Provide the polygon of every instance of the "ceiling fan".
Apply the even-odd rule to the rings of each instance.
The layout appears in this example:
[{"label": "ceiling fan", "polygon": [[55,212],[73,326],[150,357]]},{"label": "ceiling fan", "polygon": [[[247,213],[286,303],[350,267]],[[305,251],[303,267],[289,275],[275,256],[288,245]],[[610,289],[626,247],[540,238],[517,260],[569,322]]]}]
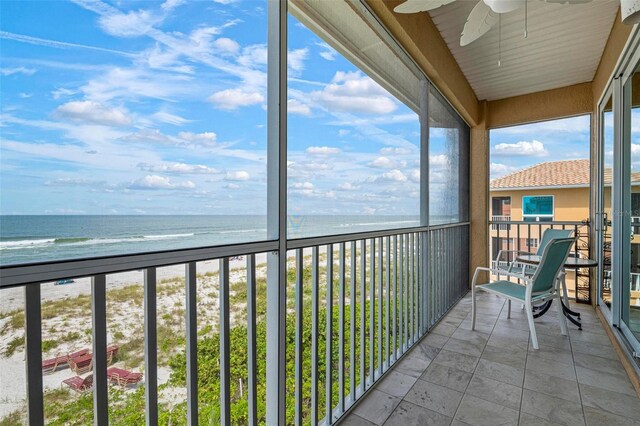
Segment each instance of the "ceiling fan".
[{"label": "ceiling fan", "polygon": [[[480,0],[472,10],[469,15],[463,29],[460,40],[460,45],[465,46],[478,39],[500,21],[500,14],[512,12],[525,6],[525,14],[528,0]],[[394,11],[398,13],[415,13],[425,11],[429,11],[453,2],[456,0],[406,0],[405,2],[395,7]],[[568,4],[579,4],[591,2],[593,0],[543,0],[547,3]],[[525,31],[524,36],[527,37],[526,26],[526,14],[525,16]]]}]

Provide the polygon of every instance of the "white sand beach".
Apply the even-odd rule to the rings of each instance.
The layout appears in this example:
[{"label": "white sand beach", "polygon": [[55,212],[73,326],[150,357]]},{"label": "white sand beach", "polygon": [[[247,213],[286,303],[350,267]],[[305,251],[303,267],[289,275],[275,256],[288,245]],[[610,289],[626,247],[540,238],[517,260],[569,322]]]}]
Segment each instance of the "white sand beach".
[{"label": "white sand beach", "polygon": [[[0,419],[15,410],[24,407],[26,395],[26,379],[24,346],[20,345],[10,357],[0,356]],[[52,330],[62,330],[66,333],[80,333],[83,337],[82,341],[62,342],[50,353],[43,353],[43,358],[51,357],[85,348],[90,349],[90,336],[86,336],[86,331],[91,329],[91,310],[76,318],[71,322],[58,318],[43,319],[43,340],[54,338],[59,334],[49,335]],[[199,314],[207,312],[212,321],[216,322],[216,315],[211,316],[211,312],[217,312],[219,306],[216,291],[211,284],[218,271],[219,264],[218,260],[197,262],[198,284]],[[48,302],[74,298],[91,294],[91,278],[78,278],[72,284],[56,285],[52,282],[42,284],[41,295],[43,306]],[[143,323],[144,318],[141,306],[136,306],[127,311],[108,310],[108,343],[120,343],[113,341],[114,327],[120,330],[131,330]],[[143,274],[141,270],[107,275],[107,292],[131,286],[142,286]],[[24,288],[19,288],[1,290],[0,315],[24,309]],[[174,294],[158,295],[158,314],[171,312],[178,306],[184,307],[184,291],[179,291]],[[157,282],[174,282],[179,284],[185,275],[185,265],[157,268]],[[44,390],[59,388],[63,380],[75,376],[74,372],[66,367],[43,377]],[[230,282],[245,280],[246,258],[242,256],[230,261]],[[0,349],[6,347],[7,343],[22,333],[20,329],[0,334]],[[266,253],[256,255],[257,275],[263,277],[266,273]],[[159,366],[158,373],[159,384],[165,383],[169,379],[170,369]],[[0,320],[0,330],[4,330],[9,317]],[[121,363],[115,362],[114,366],[127,367]],[[177,388],[173,393],[182,394]],[[109,304],[109,292],[107,298]]]}]

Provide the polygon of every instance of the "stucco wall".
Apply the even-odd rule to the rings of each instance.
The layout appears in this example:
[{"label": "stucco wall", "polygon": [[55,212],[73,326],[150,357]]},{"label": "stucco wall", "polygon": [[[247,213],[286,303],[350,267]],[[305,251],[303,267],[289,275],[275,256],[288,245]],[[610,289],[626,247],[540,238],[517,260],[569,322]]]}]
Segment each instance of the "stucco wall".
[{"label": "stucco wall", "polygon": [[489,112],[488,127],[493,128],[502,127],[557,118],[591,113],[593,108],[593,95],[591,83],[582,83],[576,85],[509,98],[489,102],[488,107]]},{"label": "stucco wall", "polygon": [[545,189],[510,191],[491,191],[490,197],[511,197],[511,218],[515,221],[522,221],[522,196],[542,196],[549,195],[554,197],[554,221],[581,221],[589,218],[589,187],[581,188]]}]

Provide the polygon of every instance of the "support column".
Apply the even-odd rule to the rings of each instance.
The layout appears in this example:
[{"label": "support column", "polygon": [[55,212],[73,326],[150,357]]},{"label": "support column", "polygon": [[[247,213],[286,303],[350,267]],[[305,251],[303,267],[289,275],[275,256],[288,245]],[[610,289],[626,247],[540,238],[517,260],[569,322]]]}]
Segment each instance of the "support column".
[{"label": "support column", "polygon": [[481,118],[476,126],[471,127],[470,136],[470,191],[469,216],[470,226],[469,237],[470,260],[469,283],[477,266],[488,266],[490,261],[489,250],[488,214],[489,210],[489,179],[490,175],[489,160],[489,132],[487,127],[488,105],[486,101],[482,101],[480,110]]},{"label": "support column", "polygon": [[268,0],[268,91],[267,123],[268,127],[267,166],[267,182],[268,192],[267,211],[268,239],[279,241],[278,251],[267,254],[267,319],[266,400],[266,423],[270,425],[285,425],[286,379],[286,276],[287,166],[286,160],[287,148],[286,132],[287,96],[287,0]]}]

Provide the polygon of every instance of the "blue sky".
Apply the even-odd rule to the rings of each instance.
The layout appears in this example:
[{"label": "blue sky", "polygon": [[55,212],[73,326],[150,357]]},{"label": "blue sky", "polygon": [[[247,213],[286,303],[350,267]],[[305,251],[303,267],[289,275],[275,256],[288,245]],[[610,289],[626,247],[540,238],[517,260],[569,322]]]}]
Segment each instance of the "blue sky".
[{"label": "blue sky", "polygon": [[549,121],[492,130],[490,132],[490,150],[491,174],[492,178],[500,177],[525,167],[542,162],[589,158],[590,128],[590,115],[579,116]]},{"label": "blue sky", "polygon": [[[6,214],[266,214],[266,1],[205,0],[201,1],[78,1],[0,2],[1,83],[0,212]],[[289,214],[419,214],[419,129],[417,115],[290,16],[288,65],[289,71],[288,100]],[[545,125],[492,131],[492,176],[540,161],[565,158],[585,158],[588,154],[588,120],[576,117],[561,129]],[[453,158],[447,157],[447,131],[431,129],[431,212],[447,211]],[[510,156],[497,154],[502,143]]]}]

